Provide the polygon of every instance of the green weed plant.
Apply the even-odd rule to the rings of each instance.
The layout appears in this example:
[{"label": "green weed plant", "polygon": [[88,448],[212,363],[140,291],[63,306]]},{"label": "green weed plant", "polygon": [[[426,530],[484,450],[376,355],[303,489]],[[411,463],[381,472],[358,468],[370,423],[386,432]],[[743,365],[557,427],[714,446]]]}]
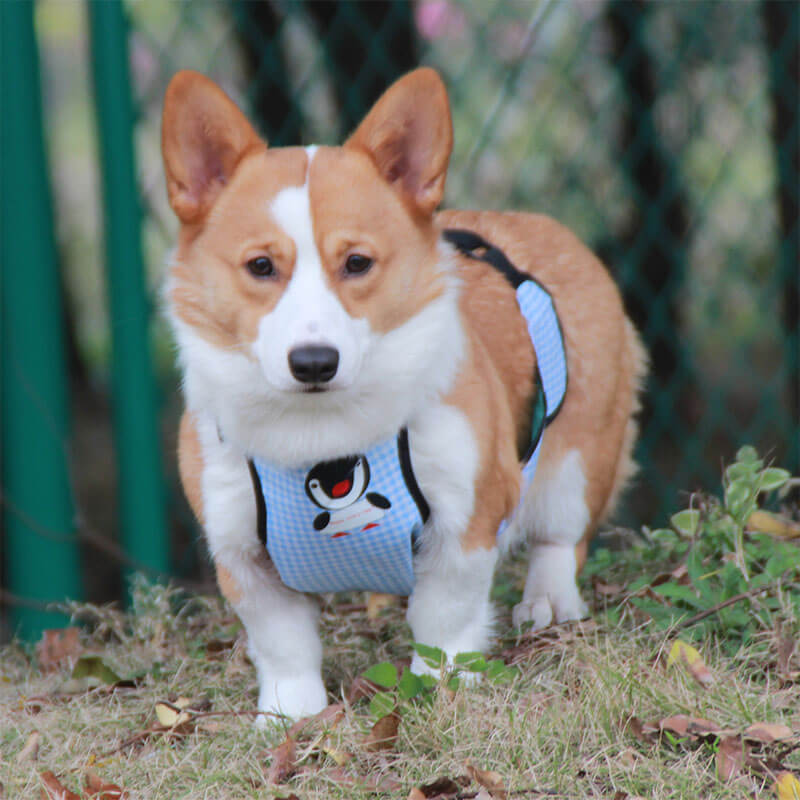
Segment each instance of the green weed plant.
[{"label": "green weed plant", "polygon": [[628,604],[648,616],[656,630],[689,626],[688,636],[699,638],[712,633],[723,634],[730,648],[745,643],[759,630],[772,627],[777,615],[787,611],[795,618],[800,614],[800,542],[753,530],[749,523],[760,502],[784,494],[793,482],[787,470],[765,465],[753,447],[745,446],[738,451],[735,462],[725,468],[722,497],[695,493],[688,506],[671,517],[671,528],[644,530],[644,541],[621,559],[606,549],[598,550],[587,565],[584,575],[608,575],[635,568],[640,576],[630,580],[622,600],[607,609],[610,623],[615,624]]}]

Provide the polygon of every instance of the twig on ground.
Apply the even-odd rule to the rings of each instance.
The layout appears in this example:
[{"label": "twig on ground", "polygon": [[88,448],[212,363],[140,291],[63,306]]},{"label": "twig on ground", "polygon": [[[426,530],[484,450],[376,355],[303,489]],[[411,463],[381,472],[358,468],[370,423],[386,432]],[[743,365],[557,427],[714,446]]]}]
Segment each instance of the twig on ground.
[{"label": "twig on ground", "polygon": [[751,597],[766,591],[766,587],[756,587],[752,589],[734,596],[714,606],[677,623],[674,627],[679,628],[688,627],[716,613],[724,608]]}]

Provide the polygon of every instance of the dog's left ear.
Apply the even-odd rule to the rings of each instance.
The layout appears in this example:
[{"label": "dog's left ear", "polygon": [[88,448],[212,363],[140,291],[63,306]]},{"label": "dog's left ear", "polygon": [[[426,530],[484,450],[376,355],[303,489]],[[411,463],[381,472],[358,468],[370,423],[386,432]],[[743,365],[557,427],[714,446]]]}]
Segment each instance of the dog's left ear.
[{"label": "dog's left ear", "polygon": [[382,95],[344,146],[364,150],[370,155],[383,177],[425,214],[431,214],[440,203],[444,192],[447,168],[453,140],[452,125],[446,89],[439,75],[431,68],[420,68],[409,73],[398,80]]}]

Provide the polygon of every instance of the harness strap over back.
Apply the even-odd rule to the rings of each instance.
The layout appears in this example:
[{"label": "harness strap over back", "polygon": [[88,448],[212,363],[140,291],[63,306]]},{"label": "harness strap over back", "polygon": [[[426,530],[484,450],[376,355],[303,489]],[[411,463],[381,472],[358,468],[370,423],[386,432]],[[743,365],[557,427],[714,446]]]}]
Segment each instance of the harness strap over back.
[{"label": "harness strap over back", "polygon": [[[472,231],[457,229],[446,229],[443,235],[462,255],[489,264],[501,274],[515,290],[517,302],[525,320],[536,356],[534,383],[536,394],[534,401],[530,443],[522,458],[523,492],[533,479],[544,429],[558,414],[565,398],[568,378],[566,355],[563,334],[551,295],[534,277],[517,269],[502,251]],[[507,526],[503,522],[500,532]]]}]

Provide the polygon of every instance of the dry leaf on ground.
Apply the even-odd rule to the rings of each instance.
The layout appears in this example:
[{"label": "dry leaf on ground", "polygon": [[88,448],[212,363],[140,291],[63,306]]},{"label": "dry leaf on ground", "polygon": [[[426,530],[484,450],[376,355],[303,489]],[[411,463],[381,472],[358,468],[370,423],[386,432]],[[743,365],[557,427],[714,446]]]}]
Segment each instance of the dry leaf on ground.
[{"label": "dry leaf on ground", "polygon": [[441,777],[430,783],[421,785],[412,789],[407,800],[427,800],[430,798],[436,798],[436,800],[443,800],[459,795],[463,788],[469,785],[470,778],[466,776],[460,776],[455,780],[448,777]]},{"label": "dry leaf on ground", "polygon": [[777,796],[778,800],[800,800],[800,782],[795,775],[787,771],[778,773],[776,777],[776,781],[773,787],[773,790]]},{"label": "dry leaf on ground", "polygon": [[744,764],[746,753],[740,736],[726,736],[721,739],[716,755],[716,766],[718,777],[723,781],[728,781],[736,777],[741,771]]},{"label": "dry leaf on ground", "polygon": [[793,732],[790,728],[785,725],[773,723],[766,723],[758,722],[750,725],[744,732],[743,738],[756,741],[767,744],[792,738]]},{"label": "dry leaf on ground", "polygon": [[343,719],[345,712],[345,708],[343,703],[337,703],[329,705],[315,715],[297,720],[290,728],[286,735],[296,739],[309,734],[315,729],[326,725],[331,728],[335,727]]},{"label": "dry leaf on ground", "polygon": [[382,610],[390,607],[399,603],[400,598],[396,595],[381,593],[370,593],[367,601],[366,612],[367,618],[371,621],[377,620]]},{"label": "dry leaf on ground", "polygon": [[42,638],[37,644],[35,650],[39,666],[43,672],[51,672],[66,666],[70,667],[83,649],[79,639],[79,630],[75,626],[62,629],[51,629],[43,631]]},{"label": "dry leaf on ground", "polygon": [[375,752],[394,749],[397,739],[400,721],[400,714],[395,711],[378,719],[365,739],[364,746],[367,751]]},{"label": "dry leaf on ground", "polygon": [[714,680],[713,676],[705,664],[699,652],[692,646],[681,640],[675,640],[671,647],[667,661],[667,665],[680,664],[687,668],[692,677],[704,687],[708,687]]},{"label": "dry leaf on ground", "polygon": [[508,794],[501,775],[497,772],[479,769],[469,761],[464,765],[470,777],[487,790],[495,800],[507,800]]},{"label": "dry leaf on ground", "polygon": [[96,800],[126,800],[129,796],[127,792],[118,785],[104,782],[94,770],[89,769],[85,776],[85,785],[87,797]]},{"label": "dry leaf on ground", "polygon": [[155,710],[156,716],[160,725],[167,729],[179,729],[183,732],[187,730],[188,725],[192,718],[191,714],[177,705],[166,701],[160,701],[155,704]]},{"label": "dry leaf on ground", "polygon": [[41,788],[41,800],[81,800],[80,795],[76,794],[65,787],[52,771],[44,771],[40,776],[43,785]]},{"label": "dry leaf on ground", "polygon": [[272,759],[270,767],[267,774],[267,782],[272,785],[279,784],[284,782],[293,775],[297,768],[296,759],[296,743],[294,739],[287,735],[287,738],[279,745],[271,750],[270,753]]}]

